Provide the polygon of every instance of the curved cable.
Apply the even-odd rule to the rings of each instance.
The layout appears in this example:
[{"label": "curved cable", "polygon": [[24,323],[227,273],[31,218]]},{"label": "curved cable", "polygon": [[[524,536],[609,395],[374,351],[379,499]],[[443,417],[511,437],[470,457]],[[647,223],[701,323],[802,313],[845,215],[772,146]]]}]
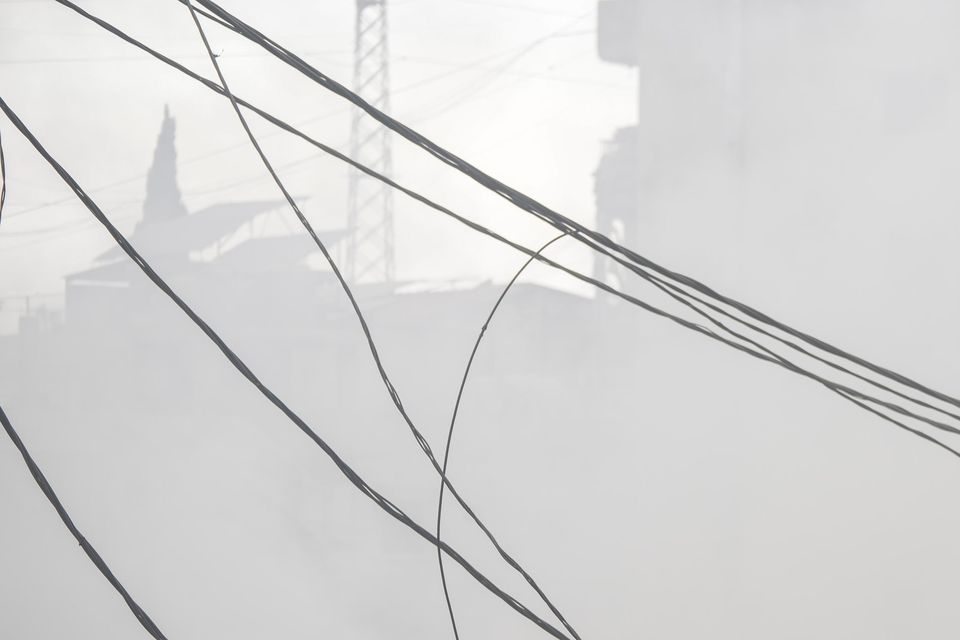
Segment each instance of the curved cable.
[{"label": "curved cable", "polygon": [[[454,428],[468,376],[481,341],[494,315],[512,286],[527,267],[551,245],[568,234],[564,233],[550,240],[542,246],[532,255],[526,261],[514,275],[502,291],[481,328],[480,332],[474,344],[462,377],[452,415],[445,446],[442,469],[442,477],[446,478]],[[459,634],[447,584],[442,553],[438,551],[438,563],[444,595],[455,638],[459,640]],[[441,480],[439,492],[437,511],[436,538],[441,540],[441,529],[445,483]],[[551,606],[552,611],[570,633],[579,640],[579,636],[563,617],[560,612]]]}]

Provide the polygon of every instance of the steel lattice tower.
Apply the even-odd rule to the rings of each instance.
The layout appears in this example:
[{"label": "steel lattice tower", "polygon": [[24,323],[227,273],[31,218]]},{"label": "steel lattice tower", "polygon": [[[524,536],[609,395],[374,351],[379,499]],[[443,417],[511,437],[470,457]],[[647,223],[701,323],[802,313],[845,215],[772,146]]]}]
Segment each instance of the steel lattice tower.
[{"label": "steel lattice tower", "polygon": [[[346,274],[352,282],[391,282],[394,278],[394,242],[392,189],[386,185],[356,170],[352,170],[349,179],[348,208],[348,238],[346,252]],[[388,112],[390,107],[387,14],[386,0],[356,0],[354,67],[354,91],[376,108]],[[360,109],[355,107],[352,118],[350,153],[355,160],[387,176],[391,176],[392,166],[389,131]]]}]

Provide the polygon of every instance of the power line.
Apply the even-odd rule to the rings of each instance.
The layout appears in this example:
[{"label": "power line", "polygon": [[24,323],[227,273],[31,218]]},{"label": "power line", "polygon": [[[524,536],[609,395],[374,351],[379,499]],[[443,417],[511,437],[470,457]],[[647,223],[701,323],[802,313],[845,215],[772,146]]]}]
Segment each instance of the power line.
[{"label": "power line", "polygon": [[[453,433],[466,382],[481,341],[485,334],[494,315],[508,292],[526,268],[552,244],[567,235],[562,234],[547,242],[531,255],[515,274],[504,288],[485,321],[474,344],[462,377],[452,415],[445,446],[442,471],[442,478],[446,477],[447,473]],[[459,634],[446,579],[444,567],[443,556],[438,549],[438,562],[442,586],[455,638],[459,640]],[[436,534],[437,540],[441,540],[441,529],[445,483],[441,480],[437,508],[437,517]],[[552,611],[571,634],[579,640],[577,633],[567,622],[558,610],[553,609],[551,605]],[[545,601],[549,604],[546,598],[542,596]]]},{"label": "power line", "polygon": [[436,460],[429,445],[404,408],[399,393],[388,376],[365,318],[351,289],[333,258],[280,179],[255,137],[240,109],[237,99],[231,92],[222,71],[191,1],[187,0],[186,4],[196,25],[211,62],[218,76],[223,92],[228,98],[243,128],[264,165],[293,211],[324,257],[349,300],[363,332],[382,381],[396,408],[408,426],[416,441],[440,475],[442,484],[449,487],[453,495],[500,552],[504,559],[522,575],[576,639],[580,639],[535,581],[521,566],[500,547],[489,530],[460,496]]},{"label": "power line", "polygon": [[[474,230],[487,235],[530,256],[533,251],[509,240],[376,172],[309,136],[281,120],[237,97],[238,103],[253,111],[273,124],[297,136],[321,150],[399,190],[415,200],[451,217]],[[538,259],[606,292],[619,297],[643,309],[760,359],[783,367],[794,372],[799,372],[799,368],[780,356],[773,356],[718,334],[700,325],[677,316],[546,258],[542,255]],[[224,91],[217,84],[193,72],[134,39],[110,24],[83,11],[67,0],[56,0],[93,21],[112,33],[143,50],[222,95]],[[685,298],[689,295],[684,289],[648,273],[642,268],[609,251],[605,247],[589,244],[593,249],[620,262],[659,289],[701,315],[705,314]],[[803,374],[840,393],[841,397],[848,399],[847,390],[864,398],[871,398],[847,387],[831,388],[832,382],[808,372]],[[930,422],[921,416],[903,410],[895,405],[888,405],[903,415],[908,415],[918,420]],[[889,388],[867,378],[862,378],[874,386],[883,389]],[[935,439],[931,440],[952,453],[957,452]],[[870,399],[883,407],[882,400]],[[719,325],[726,333],[730,331],[723,325]],[[770,335],[778,340],[784,341],[782,337]],[[938,428],[943,428],[939,423],[931,423]],[[734,338],[741,338],[740,334],[733,333]],[[731,315],[739,323],[745,322]],[[842,367],[834,367],[842,371],[847,371]],[[694,297],[699,302],[705,302]]]},{"label": "power line", "polygon": [[90,560],[124,600],[143,628],[156,640],[166,640],[165,636],[153,621],[128,592],[93,546],[80,532],[41,470],[32,457],[1,406],[0,409],[0,422],[8,436],[18,450],[36,483],[55,510],[63,523],[73,536]]},{"label": "power line", "polygon": [[322,86],[358,106],[385,125],[445,163],[524,210],[562,231],[566,231],[591,249],[607,254],[614,253],[631,270],[640,275],[647,269],[734,309],[755,320],[784,332],[832,355],[857,364],[875,373],[960,408],[960,400],[932,389],[908,377],[863,359],[772,318],[746,304],[719,293],[693,278],[670,270],[642,256],[636,252],[581,224],[560,214],[525,194],[496,179],[407,126],[372,106],[356,94],[308,64],[299,57],[227,11],[211,0],[197,0],[221,21],[229,23],[232,30],[272,53],[279,59]]},{"label": "power line", "polygon": [[[447,555],[463,567],[474,579],[516,611],[559,640],[570,640],[567,636],[496,585],[446,542],[437,540],[435,536],[411,518],[402,510],[370,485],[341,458],[332,447],[315,432],[307,423],[262,382],[238,355],[230,349],[217,332],[204,321],[167,283],[137,251],[68,172],[56,161],[4,100],[0,97],[0,109],[71,189],[109,233],[124,252],[156,286],[174,302],[214,344],[241,375],[245,378],[328,456],[342,473],[358,490],[369,498],[383,510],[433,545],[441,547]],[[448,484],[452,494],[455,489]]]}]

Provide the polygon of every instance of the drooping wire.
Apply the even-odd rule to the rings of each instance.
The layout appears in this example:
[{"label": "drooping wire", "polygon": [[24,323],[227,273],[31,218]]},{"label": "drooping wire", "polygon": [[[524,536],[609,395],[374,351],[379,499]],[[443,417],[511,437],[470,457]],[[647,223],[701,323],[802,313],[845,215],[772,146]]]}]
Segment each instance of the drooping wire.
[{"label": "drooping wire", "polygon": [[0,109],[77,196],[86,207],[108,232],[123,251],[140,269],[214,344],[239,373],[324,452],[351,483],[385,512],[412,530],[432,545],[438,546],[482,585],[513,609],[551,635],[560,640],[571,640],[566,635],[495,584],[446,542],[438,541],[433,534],[410,517],[401,509],[369,484],[323,439],[295,412],[274,393],[197,313],[183,300],[136,250],[69,173],[58,163],[5,101],[0,96]]},{"label": "drooping wire", "polygon": [[[287,123],[242,99],[236,96],[236,101],[281,129],[289,132],[328,154],[385,183],[414,199],[473,229],[528,255],[533,255],[532,251],[450,210],[378,173],[311,137]],[[661,310],[632,296],[540,255],[538,260],[610,294],[621,298],[643,309],[765,361],[782,366],[787,362],[781,357],[771,357],[714,333],[702,326]],[[597,246],[588,239],[587,243],[595,250],[619,262],[655,286],[701,315],[706,313],[685,299],[689,297],[705,306],[753,329],[757,327],[708,301],[702,300],[676,284],[650,273],[601,246]],[[223,89],[215,83],[195,73],[145,45],[101,19],[91,15],[68,0],[55,0],[115,35],[201,83],[211,90],[225,96]],[[815,358],[842,372],[848,373],[874,386],[956,419],[960,416],[898,391],[877,381],[870,379],[840,365],[824,359],[781,337],[758,328],[765,335],[775,339],[802,353]],[[894,411],[928,423],[939,429],[953,431],[939,423],[890,404]],[[873,402],[883,402],[847,388],[846,389]],[[813,379],[830,387],[832,383],[812,374]],[[712,324],[717,324],[714,318],[709,318]],[[850,399],[845,392],[840,397]],[[934,440],[949,451],[953,450]]]},{"label": "drooping wire", "polygon": [[165,636],[149,616],[129,593],[90,542],[84,537],[59,499],[46,477],[29,452],[4,410],[0,406],[0,420],[7,435],[19,452],[36,483],[55,510],[63,523],[94,565],[123,599],[142,627],[156,640],[167,640]]},{"label": "drooping wire", "polygon": [[296,55],[227,11],[211,0],[197,0],[230,29],[261,47],[327,89],[355,104],[381,123],[483,186],[502,196],[513,204],[572,236],[595,250],[602,248],[624,257],[636,268],[649,269],[666,278],[690,288],[753,319],[799,339],[811,346],[856,364],[886,378],[960,408],[960,399],[935,390],[908,377],[864,359],[777,320],[742,302],[721,294],[695,279],[668,269],[574,220],[560,214],[527,195],[496,179],[407,126],[384,113],[341,84],[316,69]]},{"label": "drooping wire", "polygon": [[[481,341],[501,303],[513,285],[528,266],[550,246],[568,234],[562,234],[550,240],[539,248],[535,253],[528,258],[503,289],[487,317],[474,344],[465,368],[458,391],[446,440],[442,468],[443,478],[447,476],[453,433],[463,394],[470,371]],[[455,638],[459,640],[459,634],[447,583],[442,554],[438,551],[438,563],[443,591]],[[436,538],[441,541],[441,531],[445,483],[441,481],[437,506]],[[553,612],[572,635],[576,636],[576,632],[569,626],[558,610]]]},{"label": "drooping wire", "polygon": [[[363,332],[382,381],[396,408],[408,426],[417,442],[440,476],[442,484],[449,486],[453,495],[500,552],[504,559],[522,575],[576,640],[580,638],[528,572],[499,545],[493,535],[474,512],[458,494],[438,463],[429,445],[404,408],[401,398],[384,367],[367,322],[353,293],[335,261],[281,180],[252,132],[231,91],[191,1],[187,0],[186,5],[197,28],[224,93],[228,98],[242,126],[261,160],[297,217],[323,255],[350,302]],[[442,553],[438,546],[438,555]]]}]

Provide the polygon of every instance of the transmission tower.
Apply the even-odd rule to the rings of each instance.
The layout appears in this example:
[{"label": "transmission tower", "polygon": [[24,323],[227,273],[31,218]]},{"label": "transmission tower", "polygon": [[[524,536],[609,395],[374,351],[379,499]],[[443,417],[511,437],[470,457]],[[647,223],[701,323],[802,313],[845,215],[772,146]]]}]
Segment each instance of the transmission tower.
[{"label": "transmission tower", "polygon": [[[394,278],[394,243],[392,190],[386,185],[356,170],[352,170],[349,179],[348,208],[348,234],[346,266],[347,277],[353,282],[392,282]],[[354,67],[354,91],[378,109],[390,112],[387,13],[386,0],[356,0]],[[391,175],[392,163],[389,131],[360,109],[355,107],[352,118],[351,135],[351,156],[359,162],[387,176]]]}]

